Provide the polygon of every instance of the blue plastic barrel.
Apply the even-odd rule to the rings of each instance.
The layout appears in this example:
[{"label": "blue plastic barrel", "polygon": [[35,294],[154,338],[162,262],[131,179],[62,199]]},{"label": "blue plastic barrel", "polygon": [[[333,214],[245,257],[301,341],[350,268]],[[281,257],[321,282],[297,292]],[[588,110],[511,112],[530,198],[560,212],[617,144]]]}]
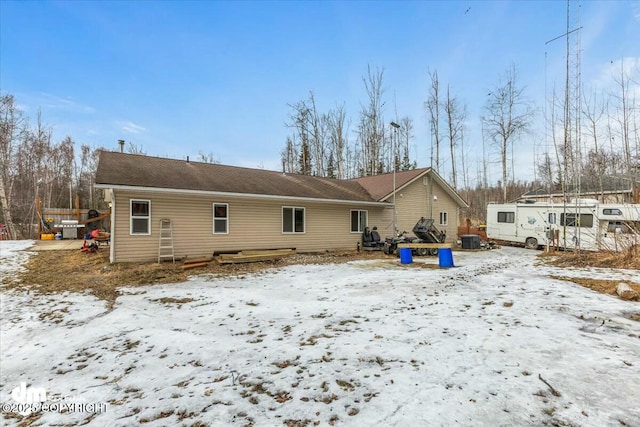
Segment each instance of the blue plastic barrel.
[{"label": "blue plastic barrel", "polygon": [[408,264],[412,263],[412,252],[411,248],[400,248],[399,251],[401,264]]},{"label": "blue plastic barrel", "polygon": [[447,268],[454,267],[453,257],[451,248],[440,248],[438,251],[439,263],[439,267],[442,268]]}]

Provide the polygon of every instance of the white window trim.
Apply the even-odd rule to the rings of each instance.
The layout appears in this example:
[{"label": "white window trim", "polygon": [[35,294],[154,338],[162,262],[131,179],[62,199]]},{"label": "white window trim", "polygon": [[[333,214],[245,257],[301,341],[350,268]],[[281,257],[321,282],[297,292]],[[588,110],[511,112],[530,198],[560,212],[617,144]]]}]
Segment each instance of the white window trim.
[{"label": "white window trim", "polygon": [[[151,199],[130,199],[130,235],[135,236],[150,235],[152,234],[151,223],[152,225],[151,216]],[[147,202],[149,209],[149,216],[134,216],[132,210],[132,206],[134,202]],[[148,225],[148,233],[133,233],[133,218],[140,219],[147,219]]]},{"label": "white window trim", "polygon": [[[364,228],[368,226],[368,210],[358,209],[351,209],[350,212],[349,219],[349,223],[350,233],[353,234],[358,234],[363,232]],[[362,231],[353,231],[352,229],[352,225],[351,221],[352,219],[352,215],[353,211],[358,212],[358,225],[360,225],[360,213],[362,212],[366,212],[366,222],[362,228]]]},{"label": "white window trim", "polygon": [[[281,233],[289,235],[294,234],[306,234],[306,208],[297,206],[282,206],[281,211]],[[286,232],[283,230],[284,226],[284,209],[292,209],[292,232]],[[295,211],[300,208],[303,212],[303,232],[295,232]]]},{"label": "white window trim", "polygon": [[[229,234],[229,227],[230,223],[229,214],[229,205],[228,203],[218,202],[213,202],[212,205],[212,234],[217,235],[224,235]],[[226,216],[224,219],[226,220],[226,230],[223,234],[223,232],[216,232],[215,229],[215,224],[216,220],[215,213],[215,209],[216,205],[222,205],[226,206]],[[220,220],[224,218],[219,218],[218,218]]]},{"label": "white window trim", "polygon": [[[448,212],[446,211],[441,211],[439,214],[439,225],[442,226],[448,226]],[[443,217],[443,213],[444,215],[445,222],[442,221]]]}]

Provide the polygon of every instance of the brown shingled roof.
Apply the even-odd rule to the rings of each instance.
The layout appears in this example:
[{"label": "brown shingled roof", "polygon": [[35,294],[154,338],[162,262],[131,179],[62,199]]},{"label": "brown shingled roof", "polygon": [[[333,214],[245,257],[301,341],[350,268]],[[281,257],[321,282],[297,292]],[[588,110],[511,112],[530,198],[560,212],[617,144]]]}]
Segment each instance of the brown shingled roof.
[{"label": "brown shingled roof", "polygon": [[[395,173],[395,190],[400,191],[406,186],[418,179],[424,176],[429,176],[461,207],[468,207],[467,203],[436,171],[429,168],[422,168],[406,171],[399,171]],[[394,181],[393,172],[385,174],[358,178],[351,180],[357,182],[365,188],[376,200],[383,201],[389,200],[394,191]]]},{"label": "brown shingled roof", "polygon": [[[383,200],[392,194],[394,190],[393,172],[379,175],[358,178],[351,180],[360,184],[377,200]],[[406,185],[421,175],[428,172],[430,168],[422,168],[412,170],[395,172],[395,187],[396,191],[400,190]]]},{"label": "brown shingled roof", "polygon": [[263,195],[371,202],[376,202],[377,198],[368,193],[366,189],[354,180],[340,180],[279,172],[181,160],[145,156],[107,151],[101,151],[96,176],[96,184],[102,187],[117,186],[143,187],[169,189],[193,190]]}]

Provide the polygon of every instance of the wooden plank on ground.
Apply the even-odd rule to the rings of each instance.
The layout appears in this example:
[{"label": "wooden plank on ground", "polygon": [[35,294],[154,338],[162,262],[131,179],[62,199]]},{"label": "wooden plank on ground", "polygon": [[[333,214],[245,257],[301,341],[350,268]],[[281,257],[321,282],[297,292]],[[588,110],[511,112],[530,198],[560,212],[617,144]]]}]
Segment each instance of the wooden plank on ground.
[{"label": "wooden plank on ground", "polygon": [[241,253],[237,252],[239,253],[230,253],[220,254],[216,256],[214,256],[214,259],[232,259],[237,257],[242,256]]},{"label": "wooden plank on ground", "polygon": [[397,247],[400,248],[410,248],[414,249],[421,248],[435,249],[444,248],[452,248],[451,244],[445,243],[398,243]]},{"label": "wooden plank on ground", "polygon": [[290,255],[295,252],[288,250],[285,251],[269,250],[264,251],[260,250],[247,250],[249,251],[244,251],[236,253],[229,253],[219,254],[218,257],[224,259],[233,259],[239,257],[266,256],[273,256]]},{"label": "wooden plank on ground", "polygon": [[278,251],[289,250],[295,252],[296,248],[292,247],[290,248],[276,248],[258,249],[244,250],[240,249],[232,250],[217,250],[213,252],[213,256],[225,255],[234,254],[242,254],[240,253],[248,254],[246,253],[252,254],[252,252],[259,253],[267,252],[268,253],[272,251]]},{"label": "wooden plank on ground", "polygon": [[294,249],[274,249],[272,250],[244,250],[239,253],[242,255],[249,255],[247,256],[256,255],[269,255],[267,254],[278,255],[282,254],[285,255],[290,255],[294,253]]},{"label": "wooden plank on ground", "polygon": [[214,257],[219,255],[236,254],[240,253],[240,250],[223,250],[219,251],[214,251],[213,254]]},{"label": "wooden plank on ground", "polygon": [[180,267],[184,270],[194,268],[203,267],[208,265],[208,262],[202,262],[198,263],[195,263],[185,264]]},{"label": "wooden plank on ground", "polygon": [[236,255],[226,254],[215,257],[216,262],[220,264],[227,264],[244,263],[264,261],[268,261],[280,259],[289,255],[287,254],[266,254],[248,255],[238,254]]},{"label": "wooden plank on ground", "polygon": [[183,264],[188,264],[201,263],[205,262],[206,263],[210,262],[214,258],[206,256],[205,257],[193,258],[187,258],[183,260]]}]

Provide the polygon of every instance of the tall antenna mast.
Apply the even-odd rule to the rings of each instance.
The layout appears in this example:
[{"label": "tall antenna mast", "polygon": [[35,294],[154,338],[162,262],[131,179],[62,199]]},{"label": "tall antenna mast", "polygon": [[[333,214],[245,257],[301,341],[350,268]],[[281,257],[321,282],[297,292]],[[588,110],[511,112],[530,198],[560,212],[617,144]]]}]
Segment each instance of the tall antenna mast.
[{"label": "tall antenna mast", "polygon": [[[562,150],[563,163],[562,182],[563,204],[565,214],[563,224],[564,245],[566,248],[566,227],[567,219],[566,210],[568,199],[568,183],[571,182],[575,203],[574,231],[575,247],[579,248],[580,238],[578,201],[580,197],[581,171],[581,142],[580,133],[581,91],[580,50],[580,27],[579,12],[580,5],[575,6],[575,13],[571,13],[572,0],[567,0],[566,19],[566,33],[547,41],[545,45],[564,37],[566,42],[566,62],[564,112],[564,138]],[[572,16],[575,22],[575,29],[570,29],[572,25]],[[574,0],[574,4],[579,3],[579,0]]]},{"label": "tall antenna mast", "polygon": [[[567,26],[566,49],[566,78],[565,111],[565,136],[566,154],[571,156],[570,170],[575,208],[574,227],[574,248],[579,251],[581,234],[580,225],[580,209],[579,209],[581,193],[582,155],[580,132],[581,100],[580,37],[580,18],[579,13],[580,7],[579,0],[567,0]],[[578,30],[570,31],[571,25]],[[569,160],[565,158],[565,165]]]}]

